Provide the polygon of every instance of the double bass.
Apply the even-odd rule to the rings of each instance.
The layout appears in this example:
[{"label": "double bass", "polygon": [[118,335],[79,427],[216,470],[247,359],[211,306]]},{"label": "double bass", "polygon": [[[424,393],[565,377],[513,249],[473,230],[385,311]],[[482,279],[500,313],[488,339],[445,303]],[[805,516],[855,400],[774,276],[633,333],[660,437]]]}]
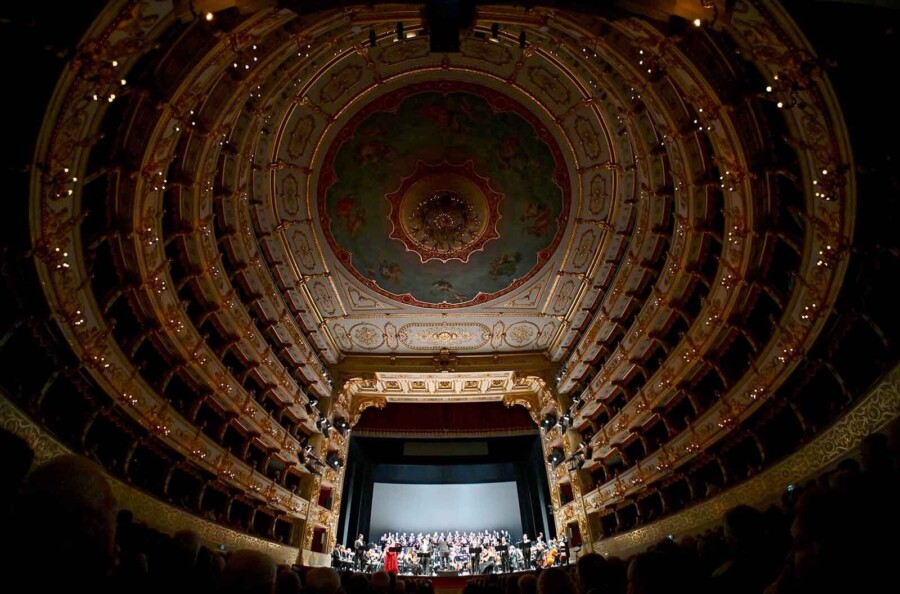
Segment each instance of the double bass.
[{"label": "double bass", "polygon": [[555,562],[558,555],[559,555],[558,547],[554,546],[547,550],[542,561],[541,565],[543,568],[547,568],[552,567]]}]

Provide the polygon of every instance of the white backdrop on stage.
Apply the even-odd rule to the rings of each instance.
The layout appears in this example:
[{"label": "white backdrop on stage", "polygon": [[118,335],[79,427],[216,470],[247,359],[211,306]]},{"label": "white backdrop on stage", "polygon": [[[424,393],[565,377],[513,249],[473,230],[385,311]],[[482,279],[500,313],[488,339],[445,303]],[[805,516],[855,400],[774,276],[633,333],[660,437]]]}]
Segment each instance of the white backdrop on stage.
[{"label": "white backdrop on stage", "polygon": [[390,532],[425,532],[454,530],[465,531],[477,531],[485,529],[506,529],[516,538],[521,535],[522,529],[519,501],[516,481],[507,482],[468,484],[412,484],[374,483],[370,530],[367,540],[376,541],[382,534]]}]

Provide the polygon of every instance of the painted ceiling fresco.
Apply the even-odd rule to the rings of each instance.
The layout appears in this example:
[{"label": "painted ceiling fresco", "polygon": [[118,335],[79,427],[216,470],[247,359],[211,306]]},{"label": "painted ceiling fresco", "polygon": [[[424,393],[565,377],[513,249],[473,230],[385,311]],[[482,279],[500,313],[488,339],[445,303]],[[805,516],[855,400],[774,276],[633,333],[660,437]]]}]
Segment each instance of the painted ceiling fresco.
[{"label": "painted ceiling fresco", "polygon": [[560,238],[568,212],[568,175],[558,146],[546,128],[520,104],[498,92],[468,83],[442,84],[429,83],[403,87],[366,106],[340,131],[327,156],[319,188],[326,218],[323,226],[330,245],[351,273],[382,294],[412,305],[469,305],[493,299],[520,285],[546,262]]}]

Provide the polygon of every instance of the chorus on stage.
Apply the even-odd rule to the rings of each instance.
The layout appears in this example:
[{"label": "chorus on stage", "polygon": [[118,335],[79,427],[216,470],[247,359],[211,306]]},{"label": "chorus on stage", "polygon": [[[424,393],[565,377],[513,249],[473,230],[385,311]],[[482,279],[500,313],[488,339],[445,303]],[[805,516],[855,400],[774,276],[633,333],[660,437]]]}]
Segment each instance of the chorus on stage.
[{"label": "chorus on stage", "polygon": [[381,535],[376,542],[368,542],[361,533],[350,548],[339,544],[332,553],[332,566],[338,569],[369,573],[384,570],[390,573],[409,575],[435,575],[439,572],[462,575],[471,575],[514,572],[569,563],[568,541],[564,536],[546,541],[542,532],[532,539],[526,534],[515,540],[507,530],[483,530],[478,532],[443,532],[435,531],[430,533],[394,532]]}]

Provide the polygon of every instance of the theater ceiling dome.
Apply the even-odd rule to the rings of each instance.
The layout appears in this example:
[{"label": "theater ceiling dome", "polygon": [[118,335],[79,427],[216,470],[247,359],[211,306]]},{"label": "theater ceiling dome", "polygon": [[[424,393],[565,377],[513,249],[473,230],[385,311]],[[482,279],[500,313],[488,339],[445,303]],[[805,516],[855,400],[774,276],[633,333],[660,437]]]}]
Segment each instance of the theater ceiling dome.
[{"label": "theater ceiling dome", "polygon": [[[128,414],[205,467],[223,455],[214,437],[197,431],[191,405],[175,402],[167,388],[174,379],[233,415],[289,463],[320,416],[309,400],[332,396],[331,369],[349,356],[364,354],[402,368],[403,356],[449,353],[458,358],[537,354],[559,372],[544,378],[553,392],[578,399],[573,425],[595,441],[597,459],[693,385],[705,400],[696,402],[697,432],[681,432],[659,455],[686,455],[713,444],[770,398],[816,339],[841,287],[854,217],[854,178],[847,134],[832,90],[809,45],[777,3],[767,0],[668,2],[610,2],[584,13],[558,8],[479,5],[473,25],[460,31],[460,52],[433,52],[419,5],[280,2],[208,2],[211,19],[190,12],[187,2],[113,3],[100,14],[56,88],[38,145],[31,197],[31,231],[38,274],[59,332],[92,377]],[[653,458],[642,467],[663,473],[673,462]],[[613,482],[600,495],[614,500]]]}]

